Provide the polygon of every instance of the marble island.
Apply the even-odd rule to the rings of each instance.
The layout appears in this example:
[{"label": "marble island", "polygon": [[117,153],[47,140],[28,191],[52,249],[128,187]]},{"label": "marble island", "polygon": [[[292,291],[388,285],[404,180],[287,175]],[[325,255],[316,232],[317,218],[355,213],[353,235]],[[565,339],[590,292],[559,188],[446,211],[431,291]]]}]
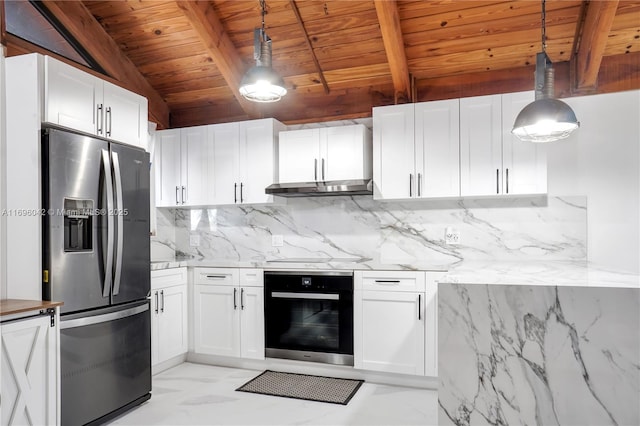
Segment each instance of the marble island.
[{"label": "marble island", "polygon": [[441,284],[438,289],[438,343],[439,409],[438,424],[473,425],[640,425],[640,289],[549,285]]}]

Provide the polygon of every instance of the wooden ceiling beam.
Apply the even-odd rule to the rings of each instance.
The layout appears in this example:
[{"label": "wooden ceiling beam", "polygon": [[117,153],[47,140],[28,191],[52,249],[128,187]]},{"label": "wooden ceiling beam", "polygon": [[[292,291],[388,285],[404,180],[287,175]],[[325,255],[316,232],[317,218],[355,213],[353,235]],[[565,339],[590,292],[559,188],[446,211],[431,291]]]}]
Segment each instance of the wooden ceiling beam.
[{"label": "wooden ceiling beam", "polygon": [[397,4],[395,0],[374,0],[384,46],[389,64],[394,88],[396,103],[405,103],[413,101],[411,83],[403,38]]},{"label": "wooden ceiling beam", "polygon": [[298,8],[294,0],[290,0],[290,5],[296,17],[297,22],[304,36],[306,43],[319,77],[319,79],[322,84],[326,94],[330,94],[330,89],[323,73],[323,71],[315,54],[313,47],[310,42],[308,34],[301,16]]},{"label": "wooden ceiling beam", "polygon": [[80,1],[56,1],[46,0],[42,3],[52,15],[57,19],[104,70],[126,88],[148,98],[150,119],[158,124],[158,128],[165,128],[169,126],[169,108],[165,101],[144,77],[133,63],[120,49],[116,43],[107,33],[101,25]]},{"label": "wooden ceiling beam", "polygon": [[576,30],[576,39],[571,57],[571,83],[572,91],[577,94],[591,93],[596,91],[598,74],[607,43],[608,37],[612,27],[619,1],[615,0],[593,0],[583,2],[583,19],[578,20],[578,26]]},{"label": "wooden ceiling beam", "polygon": [[240,94],[239,90],[241,79],[245,72],[245,66],[230,37],[225,31],[221,22],[211,4],[207,1],[178,1],[177,4],[189,21],[206,48],[206,50],[213,60],[241,107],[249,117],[254,118],[261,116],[255,105],[248,101]]}]

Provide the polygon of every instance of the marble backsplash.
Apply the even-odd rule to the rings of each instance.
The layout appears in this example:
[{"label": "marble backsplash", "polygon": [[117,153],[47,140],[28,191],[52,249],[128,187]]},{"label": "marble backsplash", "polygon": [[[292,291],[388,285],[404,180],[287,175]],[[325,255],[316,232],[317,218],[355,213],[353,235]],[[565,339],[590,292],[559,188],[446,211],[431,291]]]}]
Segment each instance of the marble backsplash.
[{"label": "marble backsplash", "polygon": [[[534,261],[585,261],[587,252],[587,197],[534,197],[491,199],[394,202],[377,202],[368,196],[334,197],[288,199],[284,205],[252,206],[222,206],[215,208],[157,209],[157,233],[152,239],[152,260],[183,258],[240,261],[260,261],[284,258],[306,258],[322,259],[366,258],[377,264],[430,265],[452,265],[467,260]],[[448,226],[460,231],[460,243],[455,245],[445,244],[445,230]],[[284,244],[280,247],[272,247],[272,235],[283,235]]]}]

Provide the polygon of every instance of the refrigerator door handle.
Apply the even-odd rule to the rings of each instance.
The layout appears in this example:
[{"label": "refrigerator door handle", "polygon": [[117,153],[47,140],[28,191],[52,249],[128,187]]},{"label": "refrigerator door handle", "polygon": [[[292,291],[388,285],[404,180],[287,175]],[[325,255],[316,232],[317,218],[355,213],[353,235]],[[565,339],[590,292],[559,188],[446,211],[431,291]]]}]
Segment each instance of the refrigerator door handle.
[{"label": "refrigerator door handle", "polygon": [[[108,297],[111,289],[112,280],[114,237],[114,220],[113,215],[106,215],[107,221],[107,237],[106,260],[104,267],[104,283],[102,296],[105,298]],[[103,149],[102,152],[106,194],[107,212],[113,211],[113,185],[111,171],[111,163],[109,153],[109,151]]]},{"label": "refrigerator door handle", "polygon": [[129,317],[149,310],[149,304],[145,304],[139,306],[119,311],[98,315],[74,319],[60,322],[60,329],[66,329],[102,323],[116,320]]},{"label": "refrigerator door handle", "polygon": [[112,152],[113,165],[115,181],[115,187],[116,209],[106,213],[111,216],[116,215],[117,221],[116,252],[116,258],[114,279],[113,294],[114,296],[119,294],[122,268],[123,236],[123,217],[124,213],[123,198],[122,181],[118,153]]}]

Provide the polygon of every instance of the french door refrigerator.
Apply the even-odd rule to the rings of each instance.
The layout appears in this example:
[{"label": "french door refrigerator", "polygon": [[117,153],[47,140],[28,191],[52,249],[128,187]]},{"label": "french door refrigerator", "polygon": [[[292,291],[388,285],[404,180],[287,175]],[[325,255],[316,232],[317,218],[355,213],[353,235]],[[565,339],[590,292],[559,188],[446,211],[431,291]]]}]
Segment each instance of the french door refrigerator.
[{"label": "french door refrigerator", "polygon": [[104,422],[149,399],[151,387],[150,306],[147,297],[150,290],[149,193],[149,155],[140,149],[53,127],[45,127],[42,132],[43,256],[43,299],[62,301],[60,331],[61,363],[61,422],[65,425],[79,425]]}]

